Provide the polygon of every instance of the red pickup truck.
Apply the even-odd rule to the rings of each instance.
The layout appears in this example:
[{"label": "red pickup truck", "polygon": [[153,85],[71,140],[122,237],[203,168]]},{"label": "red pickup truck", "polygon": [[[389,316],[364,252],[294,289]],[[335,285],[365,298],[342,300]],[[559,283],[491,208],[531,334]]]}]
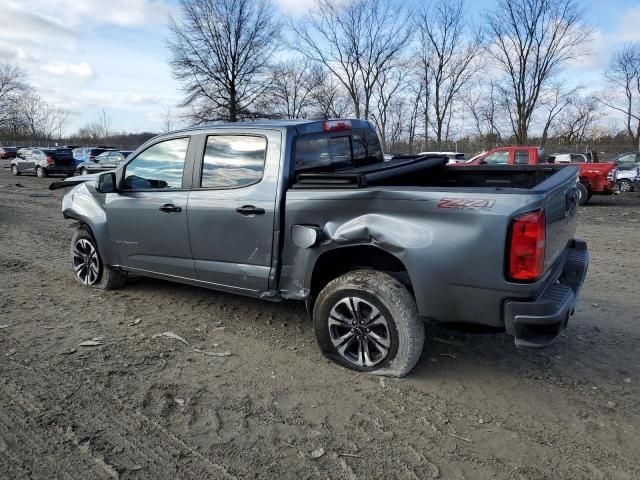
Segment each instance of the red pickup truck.
[{"label": "red pickup truck", "polygon": [[[583,205],[594,195],[610,195],[617,192],[616,185],[617,169],[615,163],[608,163],[562,162],[563,165],[578,165],[580,170],[578,187],[579,195],[579,204]],[[456,166],[465,165],[477,165],[481,164],[492,165],[535,165],[553,163],[553,157],[549,158],[545,155],[544,149],[537,147],[517,146],[515,147],[499,147],[475,157],[468,162],[455,164]]]}]

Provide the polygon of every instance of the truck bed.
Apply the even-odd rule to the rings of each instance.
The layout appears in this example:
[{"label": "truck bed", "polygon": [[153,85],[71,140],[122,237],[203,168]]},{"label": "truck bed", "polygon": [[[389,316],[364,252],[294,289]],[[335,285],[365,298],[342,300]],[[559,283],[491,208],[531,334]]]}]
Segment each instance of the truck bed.
[{"label": "truck bed", "polygon": [[[292,188],[299,189],[318,188],[327,189],[361,188],[376,186],[407,186],[449,188],[458,188],[535,189],[543,185],[552,175],[567,168],[563,166],[543,165],[514,167],[510,166],[491,166],[483,165],[459,167],[446,165],[447,159],[443,157],[430,156],[428,157],[405,157],[381,164],[330,173],[304,173],[297,176]],[[566,175],[575,175],[571,168]]]}]

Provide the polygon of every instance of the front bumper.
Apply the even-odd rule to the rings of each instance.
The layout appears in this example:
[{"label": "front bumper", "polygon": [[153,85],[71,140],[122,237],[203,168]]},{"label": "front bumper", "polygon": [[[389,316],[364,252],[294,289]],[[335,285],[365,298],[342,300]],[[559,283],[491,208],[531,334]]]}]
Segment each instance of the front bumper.
[{"label": "front bumper", "polygon": [[566,326],[570,317],[573,313],[588,268],[589,258],[586,242],[579,240],[573,240],[558,276],[553,276],[537,297],[531,301],[509,300],[505,302],[504,314],[507,333],[514,335],[516,347],[544,347],[553,342],[558,335]]}]

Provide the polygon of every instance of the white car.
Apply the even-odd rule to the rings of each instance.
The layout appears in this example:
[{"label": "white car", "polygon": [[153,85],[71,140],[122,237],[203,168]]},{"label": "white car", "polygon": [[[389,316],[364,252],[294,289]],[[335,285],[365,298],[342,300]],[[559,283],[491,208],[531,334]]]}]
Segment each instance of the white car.
[{"label": "white car", "polygon": [[630,192],[634,191],[634,178],[640,176],[640,166],[635,167],[637,168],[622,170],[618,170],[617,178],[616,183],[621,193],[622,192]]},{"label": "white car", "polygon": [[464,153],[454,152],[444,152],[428,151],[423,152],[418,153],[419,156],[428,155],[438,155],[445,156],[449,158],[448,164],[465,162],[465,157]]}]

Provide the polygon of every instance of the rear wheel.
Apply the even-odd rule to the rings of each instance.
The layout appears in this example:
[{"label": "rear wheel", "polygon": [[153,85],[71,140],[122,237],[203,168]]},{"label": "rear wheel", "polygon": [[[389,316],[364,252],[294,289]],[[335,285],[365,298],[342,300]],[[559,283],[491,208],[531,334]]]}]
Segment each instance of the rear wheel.
[{"label": "rear wheel", "polygon": [[48,174],[47,173],[42,167],[38,166],[36,170],[36,175],[41,178],[43,178],[47,177]]},{"label": "rear wheel", "polygon": [[579,196],[578,201],[579,205],[583,205],[588,201],[591,196],[589,191],[586,186],[580,183],[578,185],[578,190]]},{"label": "rear wheel", "polygon": [[12,174],[16,176],[20,175],[20,173],[18,169],[17,165],[12,165],[11,168]]},{"label": "rear wheel", "polygon": [[82,168],[80,171],[80,175],[86,175],[88,174],[88,170],[86,168]]},{"label": "rear wheel", "polygon": [[319,294],[313,310],[313,320],[316,337],[323,354],[340,365],[354,370],[376,374],[401,377],[409,373],[420,357],[424,344],[425,330],[423,322],[419,319],[414,299],[404,285],[386,273],[369,271],[353,271],[330,282]]},{"label": "rear wheel", "polygon": [[627,179],[623,179],[618,181],[618,185],[620,192],[629,192],[633,191],[633,185],[631,181]]},{"label": "rear wheel", "polygon": [[126,275],[122,272],[109,266],[103,264],[98,251],[97,245],[92,235],[86,227],[80,227],[74,233],[72,238],[70,251],[72,266],[75,278],[77,282],[86,287],[96,288],[105,290],[118,288],[124,284],[126,280]]}]

